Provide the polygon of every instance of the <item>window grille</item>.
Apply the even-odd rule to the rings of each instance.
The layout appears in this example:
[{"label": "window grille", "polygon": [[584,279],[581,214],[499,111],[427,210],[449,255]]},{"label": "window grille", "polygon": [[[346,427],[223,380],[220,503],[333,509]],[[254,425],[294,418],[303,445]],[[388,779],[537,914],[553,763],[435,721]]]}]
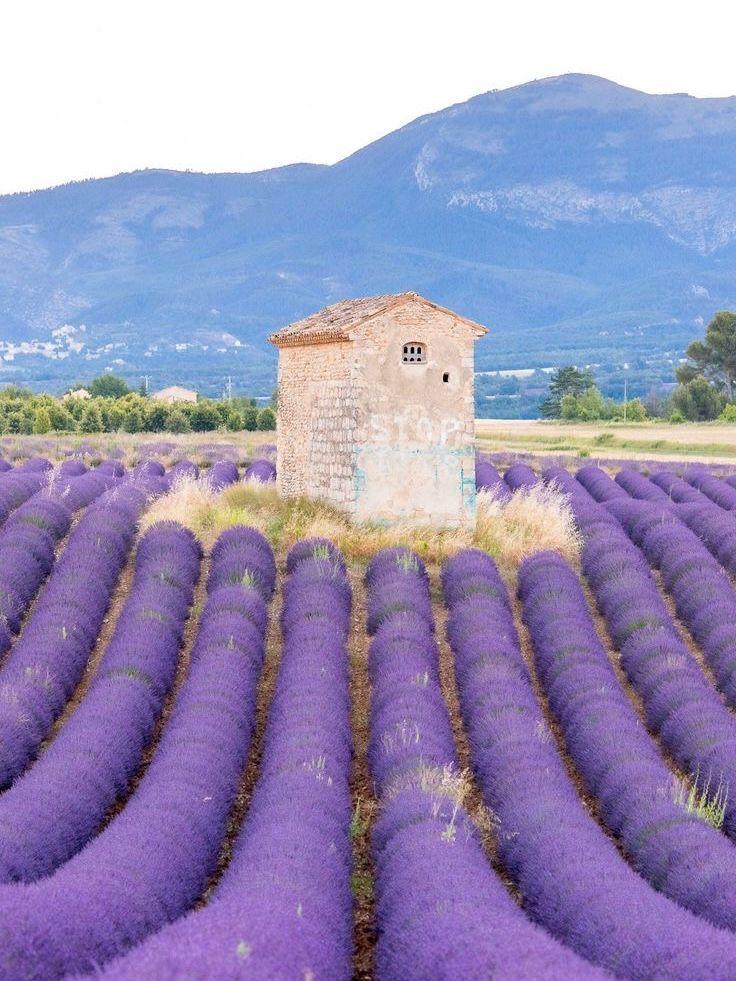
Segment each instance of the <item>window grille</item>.
[{"label": "window grille", "polygon": [[402,356],[402,362],[406,364],[421,364],[426,363],[426,349],[424,344],[416,342],[411,342],[403,345]]}]

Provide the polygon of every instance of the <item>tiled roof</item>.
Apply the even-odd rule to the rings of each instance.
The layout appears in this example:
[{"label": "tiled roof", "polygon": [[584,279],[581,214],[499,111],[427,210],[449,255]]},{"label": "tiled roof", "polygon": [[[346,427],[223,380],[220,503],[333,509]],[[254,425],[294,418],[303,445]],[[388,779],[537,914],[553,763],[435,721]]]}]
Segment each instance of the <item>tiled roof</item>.
[{"label": "tiled roof", "polygon": [[397,294],[390,294],[342,301],[327,307],[301,320],[284,327],[269,338],[277,347],[331,342],[349,339],[351,329],[363,322],[411,300],[417,300],[440,311],[448,313],[472,327],[480,334],[487,332],[485,328],[447,310],[412,292]]}]

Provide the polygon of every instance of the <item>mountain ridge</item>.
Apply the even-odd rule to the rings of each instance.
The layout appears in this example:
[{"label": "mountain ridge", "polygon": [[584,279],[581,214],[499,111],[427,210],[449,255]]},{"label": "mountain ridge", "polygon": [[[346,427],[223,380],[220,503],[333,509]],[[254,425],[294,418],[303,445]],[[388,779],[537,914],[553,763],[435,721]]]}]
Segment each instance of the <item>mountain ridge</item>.
[{"label": "mountain ridge", "polygon": [[412,121],[331,165],[301,163],[245,174],[146,169],[0,197],[0,379],[55,385],[101,368],[215,386],[225,371],[236,372],[244,387],[270,388],[276,360],[264,338],[275,328],[342,298],[412,289],[491,327],[491,336],[478,345],[479,368],[526,366],[552,360],[613,362],[634,358],[674,362],[716,308],[736,304],[736,96],[703,99],[683,94],[648,95],[593,75],[555,76],[480,95]]}]

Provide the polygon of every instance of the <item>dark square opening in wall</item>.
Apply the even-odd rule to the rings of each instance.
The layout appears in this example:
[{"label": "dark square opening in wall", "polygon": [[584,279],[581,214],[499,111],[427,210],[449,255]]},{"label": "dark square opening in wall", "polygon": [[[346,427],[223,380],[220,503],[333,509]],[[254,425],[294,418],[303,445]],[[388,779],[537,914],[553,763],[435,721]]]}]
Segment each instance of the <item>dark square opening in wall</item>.
[{"label": "dark square opening in wall", "polygon": [[442,378],[443,383],[449,383],[449,381],[450,377],[449,372],[444,372]]},{"label": "dark square opening in wall", "polygon": [[426,346],[420,342],[410,342],[403,345],[402,352],[402,362],[406,364],[422,364],[426,363]]}]

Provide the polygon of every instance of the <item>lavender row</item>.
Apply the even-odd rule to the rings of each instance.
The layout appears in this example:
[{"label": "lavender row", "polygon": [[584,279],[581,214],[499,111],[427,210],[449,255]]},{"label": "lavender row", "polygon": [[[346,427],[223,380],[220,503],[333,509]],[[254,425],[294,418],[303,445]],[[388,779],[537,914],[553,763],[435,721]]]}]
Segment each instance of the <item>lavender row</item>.
[{"label": "lavender row", "polygon": [[210,904],[168,928],[109,968],[106,978],[207,979],[246,975],[252,978],[349,978],[351,965],[350,822],[349,776],[351,748],[346,640],[350,624],[351,594],[341,558],[330,544],[319,540],[297,545],[288,557],[282,616],[283,650],[274,698],[270,708],[258,781],[230,864]]},{"label": "lavender row", "polygon": [[736,850],[722,834],[686,808],[687,789],[673,777],[622,689],[595,628],[578,577],[559,554],[543,551],[524,561],[519,571],[519,591],[524,600],[524,619],[530,631],[537,668],[552,711],[562,729],[567,750],[599,806],[600,817],[621,842],[636,870],[661,892],[719,926],[736,929]]},{"label": "lavender row", "polygon": [[124,483],[105,493],[87,510],[74,529],[33,611],[0,671],[0,786],[6,786],[18,775],[33,756],[77,684],[96,639],[115,586],[133,541],[138,517],[146,501],[146,492],[140,487]]},{"label": "lavender row", "polygon": [[615,481],[630,496],[638,499],[647,500],[653,503],[658,503],[664,506],[673,503],[667,492],[656,483],[649,479],[643,474],[636,470],[626,468],[621,470],[616,474]]},{"label": "lavender row", "polygon": [[623,859],[612,842],[586,812],[556,750],[528,678],[503,581],[492,563],[472,574],[473,593],[463,599],[452,599],[462,592],[464,554],[460,552],[444,569],[450,613],[448,634],[455,653],[460,698],[474,765],[487,803],[497,817],[500,859],[520,890],[526,911],[556,936],[591,961],[623,977],[642,978],[656,976],[684,979],[730,977],[736,969],[736,937],[698,918],[651,888]]},{"label": "lavender row", "polygon": [[619,502],[614,514],[634,543],[640,547],[651,566],[659,569],[664,587],[674,600],[678,616],[691,632],[712,672],[717,686],[730,706],[736,706],[736,595],[730,580],[724,570],[693,532],[660,508],[637,501]]},{"label": "lavender row", "polygon": [[105,472],[87,472],[86,467],[82,476],[59,477],[49,485],[45,485],[15,510],[0,531],[0,656],[6,652],[20,628],[22,618],[35,594],[53,566],[56,546],[69,529],[74,512],[86,506],[115,483],[115,478]]},{"label": "lavender row", "polygon": [[[599,973],[529,921],[490,868],[477,831],[464,805],[466,778],[458,769],[449,714],[441,692],[427,573],[420,559],[409,551],[392,549],[379,553],[368,566],[369,608],[387,588],[395,594],[398,608],[381,622],[370,645],[369,664],[372,686],[369,763],[379,795],[380,813],[373,833],[378,937],[376,952],[376,975],[386,980],[437,977],[439,964],[443,977],[494,978],[526,976],[550,978],[593,977]],[[485,555],[468,553],[467,562],[484,562]]]},{"label": "lavender row", "polygon": [[[660,475],[657,483],[635,470],[623,469],[616,475],[615,480],[631,497],[666,507],[695,533],[700,540],[724,568],[732,575],[736,574],[736,521],[732,515],[727,514],[707,497],[675,475],[668,472]],[[678,504],[668,491],[672,492],[681,500]]]},{"label": "lavender row", "polygon": [[[646,560],[611,514],[589,498],[585,501],[583,488],[571,478],[571,504],[585,541],[582,556],[583,569],[621,657],[621,664],[630,682],[642,700],[648,725],[686,773],[700,776],[702,784],[710,779],[715,789],[721,780],[730,787],[736,786],[736,722],[684,644],[655,583]],[[736,810],[732,794],[727,802],[724,829],[731,837],[736,833]]]},{"label": "lavender row", "polygon": [[679,504],[704,503],[709,500],[703,493],[673,472],[664,470],[657,472],[650,478],[652,483],[663,491],[672,502]]},{"label": "lavender row", "polygon": [[0,526],[6,521],[11,513],[46,484],[47,480],[45,472],[39,471],[19,471],[15,470],[0,476]]},{"label": "lavender row", "polygon": [[[729,578],[697,534],[672,513],[672,508],[626,497],[609,501],[608,509],[620,522],[635,544],[639,545],[650,564],[660,570],[664,586],[675,602],[678,615],[692,633],[714,675],[717,686],[731,706],[736,706],[736,594]],[[678,506],[677,513],[697,528],[701,528],[715,549],[721,552],[725,563],[728,558],[729,534],[731,543],[736,545],[736,527],[732,517],[720,511],[725,534],[719,544],[713,524],[714,516],[710,505],[683,504]],[[602,470],[597,483],[605,487],[605,481],[618,487]]]},{"label": "lavender row", "polygon": [[729,481],[715,477],[702,467],[696,467],[686,470],[684,475],[686,480],[724,510],[732,511],[736,510],[736,490]]},{"label": "lavender row", "polygon": [[128,786],[151,735],[173,681],[185,625],[200,564],[200,547],[191,532],[174,523],[165,522],[154,525],[143,537],[138,546],[134,578],[111,639],[87,695],[39,760],[0,797],[0,882],[31,881],[47,875],[82,848],[101,823],[108,810]]},{"label": "lavender row", "polygon": [[[121,953],[173,919],[182,915],[201,893],[215,867],[226,823],[236,794],[254,723],[256,686],[263,659],[266,618],[265,602],[257,590],[244,586],[214,588],[207,598],[186,678],[154,757],[128,804],[106,829],[50,877],[28,885],[0,886],[0,976],[55,978],[90,970]],[[212,566],[238,553],[241,544],[258,542],[265,555],[271,555],[269,546],[256,531],[240,527],[224,533]]]},{"label": "lavender row", "polygon": [[537,484],[538,478],[535,472],[528,466],[524,464],[514,464],[505,471],[504,478],[505,482],[509,488],[513,491],[520,489],[529,489]]},{"label": "lavender row", "polygon": [[244,481],[251,481],[261,483],[268,483],[276,480],[276,467],[272,462],[266,459],[254,459],[246,468],[243,476]]},{"label": "lavender row", "polygon": [[477,456],[475,466],[476,489],[479,491],[486,491],[492,493],[498,500],[508,500],[511,495],[509,487],[504,481],[496,468],[490,463]]}]

